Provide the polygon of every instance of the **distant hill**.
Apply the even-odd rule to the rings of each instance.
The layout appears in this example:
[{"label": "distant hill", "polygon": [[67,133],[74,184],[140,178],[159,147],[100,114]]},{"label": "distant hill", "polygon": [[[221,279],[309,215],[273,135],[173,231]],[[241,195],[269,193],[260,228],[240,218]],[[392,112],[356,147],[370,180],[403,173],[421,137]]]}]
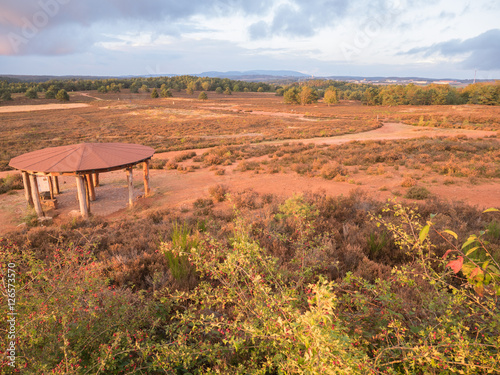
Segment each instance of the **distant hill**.
[{"label": "distant hill", "polygon": [[238,80],[270,80],[278,78],[306,78],[311,76],[300,72],[287,70],[251,70],[249,71],[226,71],[228,72],[211,71],[204,72],[195,75],[201,77],[226,78]]},{"label": "distant hill", "polygon": [[[208,71],[197,74],[185,74],[191,76],[217,78],[226,78],[234,80],[257,82],[270,82],[282,84],[288,84],[299,81],[306,81],[310,79],[327,79],[360,83],[385,84],[406,84],[416,82],[420,84],[431,83],[439,81],[454,81],[455,84],[460,84],[465,85],[473,83],[471,79],[434,78],[412,77],[393,77],[375,76],[371,77],[361,76],[313,76],[296,71],[286,70],[250,70],[248,71],[229,71],[225,72],[215,71]],[[8,83],[23,82],[28,82],[39,83],[51,80],[87,80],[110,79],[114,78],[119,79],[127,79],[157,77],[171,77],[180,75],[178,74],[166,74],[132,75],[110,76],[70,75],[59,76],[47,75],[18,75],[0,74],[0,81],[7,81]],[[476,82],[487,82],[494,81],[493,79],[477,79]]]},{"label": "distant hill", "polygon": [[0,75],[0,79],[9,82],[30,82],[37,83],[46,82],[50,80],[74,80],[72,79],[81,80],[87,80],[102,79],[115,78],[110,76],[87,76],[69,75],[63,76],[41,75]]}]

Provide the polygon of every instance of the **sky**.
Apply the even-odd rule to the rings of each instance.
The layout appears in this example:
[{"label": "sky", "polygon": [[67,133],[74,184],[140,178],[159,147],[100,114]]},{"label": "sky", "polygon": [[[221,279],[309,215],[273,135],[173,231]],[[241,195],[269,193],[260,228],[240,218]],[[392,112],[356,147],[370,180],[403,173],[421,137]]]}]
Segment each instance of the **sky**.
[{"label": "sky", "polygon": [[196,74],[207,71],[293,70],[314,76],[385,76],[472,79],[500,79],[500,1],[494,0],[244,0],[0,0],[0,74],[47,75],[82,75],[105,76],[166,74]]}]

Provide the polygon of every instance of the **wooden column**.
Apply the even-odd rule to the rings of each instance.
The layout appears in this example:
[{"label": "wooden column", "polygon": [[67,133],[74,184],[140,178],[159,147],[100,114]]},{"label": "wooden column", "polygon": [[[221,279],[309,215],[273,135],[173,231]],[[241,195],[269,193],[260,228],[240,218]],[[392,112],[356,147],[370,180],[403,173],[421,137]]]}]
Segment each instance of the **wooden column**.
[{"label": "wooden column", "polygon": [[54,198],[54,186],[53,181],[51,177],[52,176],[48,176],[49,189],[50,195],[50,199],[53,200]]},{"label": "wooden column", "polygon": [[25,197],[27,201],[29,206],[33,207],[34,206],[30,181],[28,173],[23,171],[22,174],[24,189],[25,193]]},{"label": "wooden column", "polygon": [[85,175],[82,176],[85,189],[85,196],[87,207],[87,211],[90,215],[90,195],[89,191],[88,180],[87,180]]},{"label": "wooden column", "polygon": [[31,186],[32,198],[34,205],[35,210],[39,218],[40,217],[45,217],[42,207],[41,203],[40,198],[36,176],[30,174],[29,177],[30,182]]},{"label": "wooden column", "polygon": [[99,174],[97,173],[95,173],[92,175],[93,179],[93,183],[94,187],[98,187],[99,185]]},{"label": "wooden column", "polygon": [[94,186],[93,175],[91,174],[87,174],[86,177],[86,182],[90,201],[95,201],[96,199],[95,191]]},{"label": "wooden column", "polygon": [[58,176],[51,176],[52,180],[53,180],[54,192],[56,195],[60,194],[60,192]]},{"label": "wooden column", "polygon": [[144,181],[144,188],[146,198],[150,193],[149,180],[149,160],[147,160],[143,163]]},{"label": "wooden column", "polygon": [[78,197],[80,207],[80,211],[84,219],[88,219],[89,215],[87,203],[85,183],[85,180],[83,176],[77,175],[76,178]]},{"label": "wooden column", "polygon": [[131,166],[129,169],[128,167],[126,171],[127,173],[127,179],[129,194],[129,206],[132,206],[133,204],[133,174]]}]

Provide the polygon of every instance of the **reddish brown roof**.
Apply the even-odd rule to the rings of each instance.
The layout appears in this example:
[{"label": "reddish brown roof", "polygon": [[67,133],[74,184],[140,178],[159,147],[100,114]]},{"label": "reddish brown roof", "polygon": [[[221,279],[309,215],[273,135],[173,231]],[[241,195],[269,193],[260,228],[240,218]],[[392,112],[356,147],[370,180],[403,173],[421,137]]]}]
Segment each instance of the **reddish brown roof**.
[{"label": "reddish brown roof", "polygon": [[80,144],[43,149],[21,155],[12,159],[9,164],[12,167],[20,170],[32,172],[55,173],[69,173],[91,171],[98,171],[116,169],[141,162],[151,158],[154,153],[153,148],[141,145],[134,144],[114,143],[84,143]]}]

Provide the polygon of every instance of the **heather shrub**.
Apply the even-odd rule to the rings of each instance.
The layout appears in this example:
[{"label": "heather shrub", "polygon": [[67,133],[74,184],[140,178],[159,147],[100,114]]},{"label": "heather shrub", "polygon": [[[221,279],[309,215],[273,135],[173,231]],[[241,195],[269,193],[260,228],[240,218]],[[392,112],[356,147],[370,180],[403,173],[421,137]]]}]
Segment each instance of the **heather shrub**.
[{"label": "heather shrub", "polygon": [[329,180],[333,179],[339,175],[344,177],[347,173],[345,168],[340,164],[336,162],[330,162],[330,163],[323,165],[321,169],[320,170],[320,175],[324,178]]},{"label": "heather shrub", "polygon": [[186,160],[189,159],[196,157],[196,152],[192,151],[194,152],[185,152],[180,154],[175,157],[174,156],[174,161],[178,163]]},{"label": "heather shrub", "polygon": [[211,186],[209,189],[209,193],[216,202],[222,202],[226,199],[226,195],[228,192],[228,188],[227,186],[222,184],[218,184],[218,185]]},{"label": "heather shrub", "polygon": [[401,183],[401,186],[404,187],[410,188],[416,185],[416,180],[411,177],[407,176],[408,177],[405,177]]},{"label": "heather shrub", "polygon": [[[147,366],[148,358],[140,356],[139,341],[140,337],[147,339],[154,327],[155,313],[151,302],[144,299],[128,290],[111,286],[105,276],[102,264],[96,262],[89,249],[84,247],[72,247],[56,250],[51,259],[46,261],[38,260],[31,251],[0,237],[0,255],[2,264],[14,264],[16,273],[16,349],[16,368],[28,373],[56,373],[60,374],[95,373],[101,371],[112,374],[131,372],[136,368]],[[14,373],[13,369],[6,365],[5,352],[0,356],[3,364],[2,374]],[[1,321],[2,330],[6,330],[6,320]],[[129,337],[128,342],[119,342],[122,337]],[[112,352],[122,355],[102,355]]]},{"label": "heather shrub", "polygon": [[167,160],[155,158],[153,159],[151,159],[149,163],[149,168],[152,169],[163,169],[167,163]]},{"label": "heather shrub", "polygon": [[3,178],[0,178],[0,194],[2,194],[12,190],[16,190],[23,189],[23,183],[22,176],[19,174],[14,174],[10,175],[10,174]]},{"label": "heather shrub", "polygon": [[405,198],[419,200],[427,199],[430,195],[430,194],[429,190],[424,187],[414,186],[409,189],[405,195]]}]

